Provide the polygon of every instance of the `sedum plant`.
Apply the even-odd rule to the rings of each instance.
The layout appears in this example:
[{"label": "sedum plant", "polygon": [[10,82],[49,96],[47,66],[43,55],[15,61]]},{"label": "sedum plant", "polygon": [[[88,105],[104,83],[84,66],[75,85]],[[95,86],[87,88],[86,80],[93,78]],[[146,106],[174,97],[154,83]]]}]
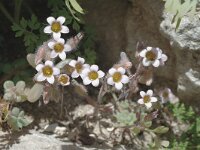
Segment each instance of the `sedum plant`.
[{"label": "sedum plant", "polygon": [[[17,82],[16,87],[12,81],[5,81],[4,86],[5,93],[2,101],[12,106],[14,103],[27,101],[31,102],[35,102],[42,99],[45,105],[53,99],[61,103],[61,117],[67,109],[63,110],[63,103],[67,86],[74,86],[74,92],[85,98],[88,103],[94,107],[94,111],[87,116],[85,120],[78,125],[71,117],[70,121],[74,124],[75,131],[80,130],[79,126],[85,126],[89,129],[93,128],[92,134],[95,134],[97,125],[99,126],[100,136],[112,144],[117,142],[118,144],[123,143],[135,145],[139,149],[143,148],[162,149],[170,144],[168,141],[161,139],[160,135],[168,132],[169,128],[163,125],[160,125],[158,117],[160,111],[165,110],[166,101],[175,102],[176,98],[168,88],[160,89],[155,89],[149,88],[153,81],[153,70],[165,65],[168,58],[160,48],[147,46],[147,47],[140,43],[136,46],[136,57],[137,63],[133,65],[129,59],[125,52],[121,52],[119,61],[115,64],[106,72],[102,71],[97,64],[89,64],[80,56],[76,59],[68,58],[69,54],[75,51],[79,42],[83,37],[83,33],[79,33],[75,36],[66,40],[61,36],[70,32],[68,27],[64,23],[67,19],[62,16],[57,18],[51,17],[47,18],[48,25],[43,30],[50,38],[40,46],[35,53],[31,53],[26,56],[29,63],[37,72],[33,78],[34,85],[30,88],[26,86],[25,82],[21,81]],[[11,129],[18,130],[30,123],[26,118],[23,111],[15,107],[7,107],[6,118],[1,116]],[[88,84],[100,90],[96,99],[89,96],[87,89]],[[141,89],[140,84],[146,85],[147,90]],[[101,123],[107,119],[107,128]],[[146,139],[150,139],[144,141],[140,139],[141,134]],[[131,68],[134,67],[136,71],[133,74]],[[80,134],[82,131],[74,132]],[[163,116],[167,115],[163,112]],[[111,95],[111,98],[106,97]]]}]

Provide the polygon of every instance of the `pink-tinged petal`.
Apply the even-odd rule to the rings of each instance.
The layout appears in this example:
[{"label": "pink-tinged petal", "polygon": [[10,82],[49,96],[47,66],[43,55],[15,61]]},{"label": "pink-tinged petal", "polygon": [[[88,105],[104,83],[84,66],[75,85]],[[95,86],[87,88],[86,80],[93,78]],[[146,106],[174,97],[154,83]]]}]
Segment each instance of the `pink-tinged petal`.
[{"label": "pink-tinged petal", "polygon": [[55,20],[55,18],[51,16],[47,18],[47,22],[51,25]]},{"label": "pink-tinged petal", "polygon": [[57,42],[63,44],[64,46],[65,40],[62,38],[58,38],[60,39],[56,39]]},{"label": "pink-tinged petal", "polygon": [[81,57],[78,57],[77,61],[82,63],[83,65],[85,61],[85,59]]},{"label": "pink-tinged petal", "polygon": [[107,83],[110,85],[114,85],[114,82],[112,77],[110,77],[107,79]]},{"label": "pink-tinged petal", "polygon": [[76,60],[71,60],[69,63],[70,66],[75,67],[75,66],[77,62]]},{"label": "pink-tinged petal", "polygon": [[116,70],[118,71],[122,74],[125,74],[126,70],[124,68],[120,67]]},{"label": "pink-tinged petal", "polygon": [[53,75],[57,75],[60,74],[60,69],[59,69],[55,67],[53,67]]},{"label": "pink-tinged petal", "polygon": [[86,77],[83,79],[83,84],[85,85],[89,85],[92,81],[88,79],[90,78]]},{"label": "pink-tinged petal", "polygon": [[143,50],[139,53],[140,57],[145,57],[147,51],[146,50],[145,48],[144,50]]},{"label": "pink-tinged petal", "polygon": [[100,69],[98,72],[98,77],[101,78],[106,74],[102,71]]},{"label": "pink-tinged petal", "polygon": [[150,97],[153,96],[153,91],[152,90],[148,90],[147,93]]},{"label": "pink-tinged petal", "polygon": [[48,33],[48,34],[52,33],[51,26],[48,26],[44,28],[44,33]]},{"label": "pink-tinged petal", "polygon": [[53,32],[53,38],[55,39],[59,39],[61,37],[61,33],[59,32],[57,33]]},{"label": "pink-tinged petal", "polygon": [[152,47],[147,47],[146,50],[148,51],[152,50]]},{"label": "pink-tinged petal", "polygon": [[36,67],[36,69],[38,72],[42,70],[41,69],[45,66],[42,64],[38,64]]},{"label": "pink-tinged petal", "polygon": [[36,78],[36,80],[40,82],[45,80],[46,78],[41,72]]},{"label": "pink-tinged petal", "polygon": [[50,49],[54,49],[54,46],[55,42],[50,42],[49,41],[48,46]]},{"label": "pink-tinged petal", "polygon": [[152,103],[150,101],[149,103],[145,103],[146,107],[148,108],[152,107]]},{"label": "pink-tinged petal", "polygon": [[143,97],[147,94],[143,91],[140,91],[140,96]]},{"label": "pink-tinged petal", "polygon": [[165,62],[165,60],[166,62],[168,58],[167,55],[163,54],[162,53],[161,60]]},{"label": "pink-tinged petal", "polygon": [[79,76],[79,72],[78,74],[76,70],[72,72],[71,77],[74,78],[78,78]]},{"label": "pink-tinged petal", "polygon": [[117,90],[121,90],[123,86],[124,85],[120,82],[116,83],[115,82],[115,87]]},{"label": "pink-tinged petal", "polygon": [[121,83],[122,82],[124,84],[128,83],[129,81],[129,77],[126,75],[122,75]]},{"label": "pink-tinged petal", "polygon": [[51,58],[54,58],[58,56],[58,53],[57,53],[53,50],[50,55]]},{"label": "pink-tinged petal", "polygon": [[155,97],[151,97],[151,102],[157,102],[157,98]]},{"label": "pink-tinged petal", "polygon": [[93,65],[89,68],[93,71],[98,71],[99,69],[100,68],[96,65]]},{"label": "pink-tinged petal", "polygon": [[150,66],[151,62],[149,61],[145,58],[143,58],[142,64],[145,66]]},{"label": "pink-tinged petal", "polygon": [[48,60],[44,63],[46,64],[44,65],[53,66],[53,62]]},{"label": "pink-tinged petal", "polygon": [[69,33],[69,28],[68,27],[63,25],[61,31],[61,33]]},{"label": "pink-tinged petal", "polygon": [[97,87],[99,84],[99,79],[95,79],[97,80],[92,81],[92,85],[95,87]]},{"label": "pink-tinged petal", "polygon": [[110,70],[109,68],[109,74],[112,76],[116,71],[116,69],[115,68],[111,68]]},{"label": "pink-tinged petal", "polygon": [[140,104],[144,104],[144,102],[142,98],[138,100],[139,105]]},{"label": "pink-tinged petal", "polygon": [[47,81],[51,84],[53,84],[55,80],[54,76],[50,76],[52,77],[47,77]]},{"label": "pink-tinged petal", "polygon": [[59,54],[59,57],[62,59],[60,60],[65,60],[66,59],[66,55],[65,52],[63,52]]},{"label": "pink-tinged petal", "polygon": [[160,50],[158,50],[157,53],[157,59],[160,59],[162,55],[162,51]]},{"label": "pink-tinged petal", "polygon": [[154,61],[152,65],[155,67],[158,67],[160,65],[160,61],[158,59]]},{"label": "pink-tinged petal", "polygon": [[60,22],[61,26],[65,21],[65,17],[61,16],[59,17],[58,17],[56,21]]},{"label": "pink-tinged petal", "polygon": [[72,49],[70,45],[69,44],[65,44],[64,46],[64,50],[67,52],[71,51]]}]

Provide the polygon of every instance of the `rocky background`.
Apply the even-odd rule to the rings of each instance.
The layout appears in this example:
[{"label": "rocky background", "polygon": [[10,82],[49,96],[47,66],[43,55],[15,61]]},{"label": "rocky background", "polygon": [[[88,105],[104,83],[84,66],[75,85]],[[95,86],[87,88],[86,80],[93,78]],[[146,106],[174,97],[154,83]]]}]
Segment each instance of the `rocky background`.
[{"label": "rocky background", "polygon": [[180,100],[190,104],[196,104],[198,102],[200,94],[200,42],[200,15],[195,16],[191,21],[186,17],[184,17],[179,28],[175,33],[175,25],[170,24],[173,16],[164,13],[164,3],[160,0],[88,0],[81,5],[88,11],[85,17],[86,23],[92,25],[96,31],[97,45],[97,52],[100,56],[98,61],[101,66],[107,69],[118,60],[120,51],[126,51],[133,62],[134,62],[134,54],[137,41],[143,41],[147,46],[160,47],[168,56],[168,60],[166,66],[158,68],[155,73],[155,82],[162,86],[168,86],[179,96]]}]

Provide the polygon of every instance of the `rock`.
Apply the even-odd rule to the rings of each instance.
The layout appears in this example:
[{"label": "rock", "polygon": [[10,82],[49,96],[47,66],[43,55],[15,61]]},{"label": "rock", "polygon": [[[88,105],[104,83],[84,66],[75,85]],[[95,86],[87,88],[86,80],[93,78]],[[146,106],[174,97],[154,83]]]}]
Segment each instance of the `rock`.
[{"label": "rock", "polygon": [[61,127],[56,123],[48,125],[47,124],[44,128],[44,132],[53,133],[54,133],[61,136],[65,134],[66,134],[67,130],[67,128],[65,127]]}]

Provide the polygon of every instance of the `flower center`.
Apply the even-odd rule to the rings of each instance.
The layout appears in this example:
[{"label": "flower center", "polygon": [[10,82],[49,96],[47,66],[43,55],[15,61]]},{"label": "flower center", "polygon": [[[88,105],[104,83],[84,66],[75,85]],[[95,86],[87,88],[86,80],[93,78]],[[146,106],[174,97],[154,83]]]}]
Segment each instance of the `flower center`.
[{"label": "flower center", "polygon": [[53,70],[52,67],[48,66],[44,66],[42,70],[44,76],[49,77],[53,74]]},{"label": "flower center", "polygon": [[149,95],[145,95],[143,98],[144,103],[146,103],[150,102],[150,96]]},{"label": "flower center", "polygon": [[56,43],[54,46],[54,48],[55,52],[59,53],[63,51],[64,49],[64,45],[60,43]]},{"label": "flower center", "polygon": [[61,26],[60,22],[53,22],[51,26],[51,29],[52,31],[57,33],[57,32],[61,31]]},{"label": "flower center", "polygon": [[76,63],[75,68],[79,74],[80,73],[81,73],[83,67],[82,63],[78,62],[79,63]]},{"label": "flower center", "polygon": [[69,78],[67,76],[63,75],[62,74],[59,78],[59,82],[65,84],[67,84],[69,82]]},{"label": "flower center", "polygon": [[155,52],[151,51],[148,51],[146,54],[146,58],[151,61],[154,61],[155,60],[157,56]]},{"label": "flower center", "polygon": [[122,74],[119,72],[115,72],[112,77],[113,77],[113,81],[116,82],[120,82],[122,78]]},{"label": "flower center", "polygon": [[165,93],[164,91],[162,95],[165,99],[166,98],[170,95],[169,94],[166,90]]},{"label": "flower center", "polygon": [[88,76],[90,80],[94,80],[98,78],[98,73],[96,71],[93,71],[89,72]]}]

